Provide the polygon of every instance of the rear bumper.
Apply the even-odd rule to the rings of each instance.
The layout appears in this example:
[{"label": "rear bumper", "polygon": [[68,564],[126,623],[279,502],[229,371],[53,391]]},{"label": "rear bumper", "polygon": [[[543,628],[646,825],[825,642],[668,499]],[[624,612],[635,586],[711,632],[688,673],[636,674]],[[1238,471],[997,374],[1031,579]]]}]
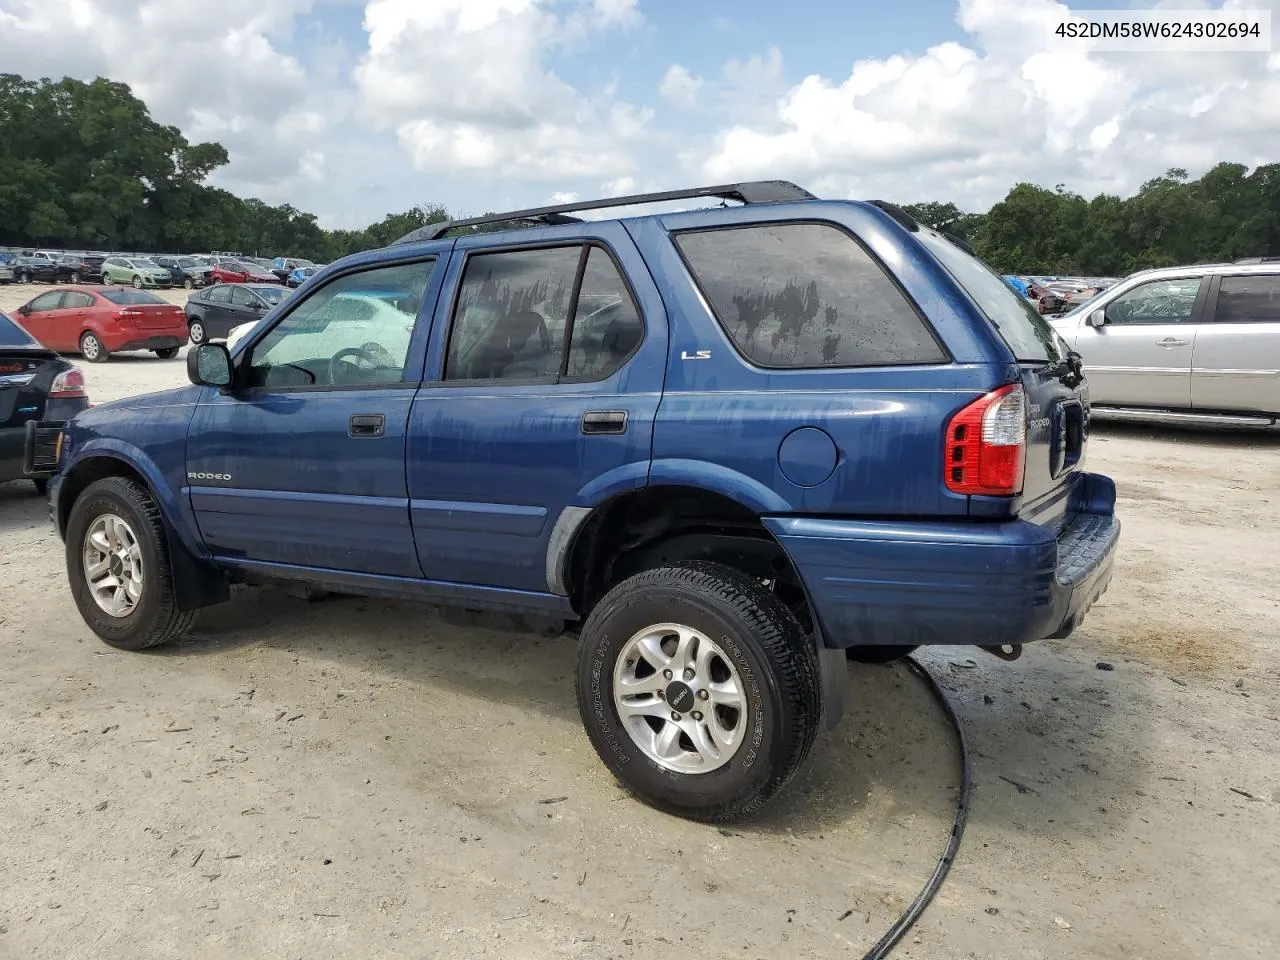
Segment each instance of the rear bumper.
[{"label": "rear bumper", "polygon": [[110,352],[116,352],[140,350],[153,350],[179,348],[188,342],[188,336],[185,326],[180,334],[176,333],[153,335],[133,335],[120,339],[114,343],[104,338],[104,344]]},{"label": "rear bumper", "polygon": [[1115,487],[1109,477],[1086,475],[1078,488],[1078,508],[1071,523],[1058,535],[1051,529],[1023,521],[991,523],[832,520],[782,517],[764,518],[764,523],[787,551],[805,586],[828,646],[889,645],[1005,645],[1069,636],[1110,583],[1121,524],[1114,516]]}]

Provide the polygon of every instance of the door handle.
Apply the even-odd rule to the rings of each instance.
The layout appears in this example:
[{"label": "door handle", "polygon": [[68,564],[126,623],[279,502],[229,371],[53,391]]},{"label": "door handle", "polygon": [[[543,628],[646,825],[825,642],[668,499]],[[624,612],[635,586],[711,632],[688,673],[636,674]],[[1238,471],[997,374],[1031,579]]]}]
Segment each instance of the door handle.
[{"label": "door handle", "polygon": [[628,415],[626,411],[589,411],[583,414],[581,425],[581,432],[585,435],[617,435],[625,433]]},{"label": "door handle", "polygon": [[349,436],[353,438],[370,438],[383,437],[385,430],[385,417],[381,414],[358,414],[351,416],[349,424]]},{"label": "door handle", "polygon": [[1165,347],[1184,346],[1189,344],[1189,340],[1180,339],[1172,337],[1167,337],[1156,342],[1158,346]]}]

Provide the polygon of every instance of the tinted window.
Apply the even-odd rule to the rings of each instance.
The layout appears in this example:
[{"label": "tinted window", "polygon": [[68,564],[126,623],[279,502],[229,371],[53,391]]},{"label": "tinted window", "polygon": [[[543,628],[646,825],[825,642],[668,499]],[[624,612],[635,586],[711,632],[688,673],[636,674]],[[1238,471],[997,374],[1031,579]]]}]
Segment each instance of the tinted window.
[{"label": "tinted window", "polygon": [[[401,382],[415,321],[434,266],[434,260],[379,268],[345,275],[321,287],[299,303],[253,347],[248,380],[251,386],[281,387],[389,383]],[[379,297],[367,292],[370,288],[380,291]]]},{"label": "tinted window", "polygon": [[476,254],[468,259],[455,310],[445,372],[446,380],[554,378],[560,371],[564,335],[582,246]]},{"label": "tinted window", "polygon": [[612,259],[603,248],[591,247],[589,254],[572,327],[566,375],[573,378],[602,379],[621,367],[643,339],[643,325],[629,291]]},{"label": "tinted window", "polygon": [[1214,320],[1228,322],[1280,322],[1280,275],[1260,276],[1225,276],[1221,278]]},{"label": "tinted window", "polygon": [[37,342],[19,325],[5,314],[0,311],[0,346],[8,347],[13,346],[24,346],[31,345]]},{"label": "tinted window", "polygon": [[1201,278],[1180,278],[1148,281],[1120,295],[1106,307],[1106,318],[1109,323],[1120,324],[1158,324],[1184,322],[1189,320],[1202,282]]},{"label": "tinted window", "polygon": [[146,291],[129,289],[116,289],[114,290],[106,290],[101,293],[102,296],[113,303],[127,305],[143,305],[164,304],[166,301]]},{"label": "tinted window", "polygon": [[30,302],[29,307],[31,311],[36,312],[59,309],[63,294],[59,291],[56,291],[40,295]]},{"label": "tinted window", "polygon": [[944,237],[930,230],[921,229],[916,235],[964,290],[995,327],[1017,360],[1035,362],[1061,358],[1065,354],[1060,340],[1046,320],[1023,298],[1017,295],[984,263]]},{"label": "tinted window", "polygon": [[94,306],[94,299],[92,295],[78,292],[69,292],[64,295],[62,306],[64,308],[85,308]]},{"label": "tinted window", "polygon": [[252,306],[261,302],[256,295],[245,289],[237,287],[232,289],[231,294],[231,303],[238,306]]},{"label": "tinted window", "polygon": [[792,223],[679,234],[676,241],[717,317],[740,351],[752,362],[767,367],[840,367],[941,362],[946,357],[927,327],[889,278],[854,239],[832,225]]},{"label": "tinted window", "polygon": [[230,291],[231,288],[227,286],[215,286],[207,289],[202,296],[205,301],[217,303],[225,303],[229,301]]}]

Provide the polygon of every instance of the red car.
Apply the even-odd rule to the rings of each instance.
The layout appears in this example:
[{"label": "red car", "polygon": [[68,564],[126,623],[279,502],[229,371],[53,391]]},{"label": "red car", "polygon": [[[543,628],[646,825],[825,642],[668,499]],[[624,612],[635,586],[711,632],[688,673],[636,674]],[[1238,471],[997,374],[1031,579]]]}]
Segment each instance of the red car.
[{"label": "red car", "polygon": [[134,350],[150,350],[163,359],[173,358],[188,341],[188,330],[184,310],[146,291],[120,287],[93,288],[63,287],[39,295],[16,311],[23,327],[49,349],[65,353],[79,352],[88,362],[105,362],[111,353]]},{"label": "red car", "polygon": [[281,283],[280,278],[266,269],[253,264],[241,261],[229,261],[223,260],[213,265],[211,269],[209,283]]}]

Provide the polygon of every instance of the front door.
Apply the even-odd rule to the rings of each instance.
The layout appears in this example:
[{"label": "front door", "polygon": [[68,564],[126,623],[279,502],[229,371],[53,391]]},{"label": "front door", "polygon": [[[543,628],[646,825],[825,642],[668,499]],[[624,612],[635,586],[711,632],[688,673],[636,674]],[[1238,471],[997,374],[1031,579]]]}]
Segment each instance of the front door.
[{"label": "front door", "polygon": [[625,229],[615,224],[546,228],[538,245],[495,249],[481,237],[459,239],[449,271],[449,316],[438,321],[427,364],[428,381],[414,403],[410,423],[408,473],[412,520],[421,564],[426,578],[545,593],[557,589],[548,572],[547,551],[552,532],[565,507],[594,505],[607,496],[647,484],[655,413],[661,396],[667,349],[667,319],[655,286]]},{"label": "front door", "polygon": [[405,474],[406,429],[425,351],[426,329],[438,292],[449,240],[427,255],[341,274],[283,312],[261,331],[254,331],[235,355],[237,389],[230,393],[207,387],[196,410],[188,436],[187,471],[191,503],[205,541],[215,557],[252,562],[269,572],[271,564],[416,578],[421,576],[410,524]]},{"label": "front door", "polygon": [[27,305],[28,312],[19,314],[19,321],[28,332],[48,348],[63,352],[78,350],[77,336],[72,336],[68,341],[65,330],[66,312],[62,308],[64,293],[60,291],[52,291],[38,296]]},{"label": "front door", "polygon": [[1201,300],[1202,277],[1151,280],[1132,288],[1112,301],[1105,307],[1106,324],[1096,328],[1081,322],[1076,346],[1085,362],[1093,402],[1104,405],[1186,408],[1191,406],[1191,367],[1196,328],[1194,317]]},{"label": "front door", "polygon": [[1215,411],[1280,413],[1280,274],[1235,275],[1224,275],[1217,280],[1206,311],[1206,322],[1200,325],[1194,349],[1192,379],[1192,407]]}]

